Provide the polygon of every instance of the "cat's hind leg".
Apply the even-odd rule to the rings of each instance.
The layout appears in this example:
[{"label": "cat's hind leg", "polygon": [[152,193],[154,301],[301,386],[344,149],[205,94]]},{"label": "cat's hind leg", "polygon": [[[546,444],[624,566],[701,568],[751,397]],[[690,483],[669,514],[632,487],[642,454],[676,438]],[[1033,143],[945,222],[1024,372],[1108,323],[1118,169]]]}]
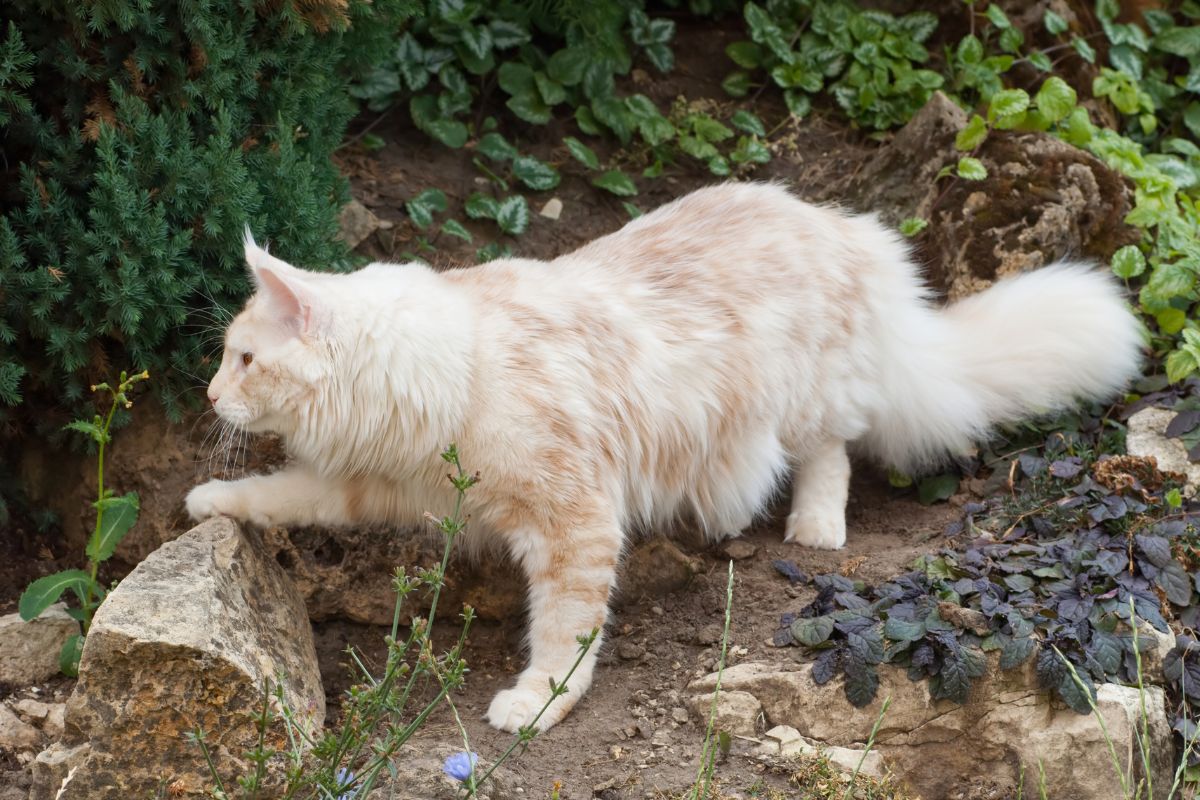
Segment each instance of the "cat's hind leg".
[{"label": "cat's hind leg", "polygon": [[[530,724],[551,698],[550,681],[562,682],[579,656],[579,638],[598,628],[602,632],[623,538],[614,513],[599,513],[564,528],[548,530],[524,530],[511,536],[511,548],[525,569],[529,584],[530,662],[513,688],[499,692],[488,709],[487,720],[498,729],[514,732]],[[567,693],[554,700],[536,724],[542,731],[561,721],[591,684],[601,637],[597,637],[566,684]]]},{"label": "cat's hind leg", "polygon": [[787,519],[785,541],[821,549],[837,549],[844,546],[846,537],[845,512],[849,493],[850,465],[845,443],[840,440],[829,440],[813,450],[795,469],[791,510]]}]

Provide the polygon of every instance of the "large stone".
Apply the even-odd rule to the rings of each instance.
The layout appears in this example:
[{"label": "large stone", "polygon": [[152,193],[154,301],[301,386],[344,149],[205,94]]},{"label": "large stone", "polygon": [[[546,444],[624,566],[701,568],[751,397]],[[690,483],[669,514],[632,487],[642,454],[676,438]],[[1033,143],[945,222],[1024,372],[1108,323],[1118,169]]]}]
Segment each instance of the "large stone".
[{"label": "large stone", "polygon": [[55,798],[56,794],[73,771],[78,769],[85,761],[89,747],[86,743],[69,747],[59,742],[55,742],[38,754],[31,765],[32,783],[29,794],[29,798]]},{"label": "large stone", "polygon": [[20,719],[6,704],[0,703],[0,750],[6,750],[11,752],[31,750],[35,752],[41,741],[41,735],[35,727]]},{"label": "large stone", "polygon": [[955,149],[954,138],[967,122],[967,114],[942,93],[937,93],[849,183],[838,188],[839,194],[860,210],[877,212],[892,226],[911,216],[929,220],[929,228],[916,240],[921,261],[930,265],[930,281],[953,300],[980,291],[999,278],[1037,268],[1064,258],[1088,258],[1104,261],[1120,246],[1138,242],[1141,233],[1123,221],[1131,206],[1132,193],[1124,178],[1091,155],[1048,134],[993,131],[976,154],[989,171],[983,182],[936,176],[941,168],[954,165],[962,154]]},{"label": "large stone", "polygon": [[342,210],[339,216],[340,235],[349,249],[354,249],[368,237],[381,227],[380,221],[373,212],[356,199],[352,199]]},{"label": "large stone", "polygon": [[[105,800],[148,795],[167,785],[172,797],[201,797],[210,781],[199,749],[184,734],[202,727],[219,769],[226,780],[248,768],[237,760],[257,740],[258,728],[253,716],[262,709],[264,686],[282,675],[284,699],[303,724],[315,729],[323,724],[325,709],[313,641],[303,602],[277,563],[232,521],[219,519],[204,523],[153,553],[119,584],[98,611],[83,650],[78,683],[67,704],[65,746],[89,745],[84,762],[51,797],[61,800]],[[269,731],[268,746],[278,749],[284,744],[280,730]]]},{"label": "large stone", "polygon": [[[891,700],[876,737],[876,749],[892,772],[928,800],[945,797],[969,778],[984,778],[1003,786],[1016,787],[1023,767],[1026,775],[1038,775],[1039,762],[1045,771],[1048,796],[1087,800],[1109,800],[1120,795],[1120,785],[1102,729],[1093,715],[1081,715],[1049,699],[1038,687],[1030,662],[1024,669],[1000,671],[993,653],[986,676],[975,680],[966,705],[932,698],[926,681],[911,682],[903,668],[880,666],[877,699],[865,708],[853,708],[844,697],[841,677],[820,686],[811,677],[811,664],[797,668],[761,663],[738,664],[725,670],[721,690],[751,696],[760,702],[768,726],[789,725],[804,737],[825,746],[862,747],[879,717],[885,697]],[[1141,699],[1137,689],[1106,684],[1099,687],[1097,703],[1123,768],[1137,779],[1141,776],[1140,753],[1136,736],[1141,724]],[[1165,797],[1170,782],[1172,745],[1162,690],[1154,686],[1145,692],[1155,797]],[[695,694],[712,696],[715,674],[694,682],[688,689]]]},{"label": "large stone", "polygon": [[759,727],[759,722],[763,715],[763,706],[759,699],[752,693],[723,686],[718,696],[715,712],[712,706],[712,693],[691,696],[689,703],[693,711],[700,719],[707,721],[712,716],[714,729],[741,736],[754,736]]},{"label": "large stone", "polygon": [[1148,407],[1138,411],[1129,418],[1127,424],[1126,448],[1129,455],[1155,458],[1159,470],[1163,472],[1176,472],[1186,476],[1185,496],[1194,496],[1200,483],[1200,464],[1189,461],[1187,448],[1180,439],[1165,437],[1165,430],[1176,414],[1173,410],[1154,407]]},{"label": "large stone", "polygon": [[67,614],[65,604],[59,603],[53,605],[33,620],[26,622],[17,614],[11,614],[0,617],[0,683],[16,686],[26,686],[44,681],[59,673],[59,655],[63,645],[69,637],[80,632],[79,624]]}]

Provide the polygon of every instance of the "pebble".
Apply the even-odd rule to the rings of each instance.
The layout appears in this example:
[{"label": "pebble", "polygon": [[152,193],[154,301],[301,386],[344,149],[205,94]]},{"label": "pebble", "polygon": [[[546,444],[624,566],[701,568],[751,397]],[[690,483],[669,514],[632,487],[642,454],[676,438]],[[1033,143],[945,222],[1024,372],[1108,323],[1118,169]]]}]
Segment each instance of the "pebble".
[{"label": "pebble", "polygon": [[552,220],[558,220],[561,215],[563,208],[563,203],[561,199],[554,197],[546,202],[538,214]]},{"label": "pebble", "polygon": [[41,736],[37,729],[23,721],[12,712],[7,705],[0,704],[0,748],[16,751],[35,748],[40,744]]},{"label": "pebble", "polygon": [[650,608],[651,613],[657,616],[663,616],[665,612],[661,607],[656,605]]},{"label": "pebble", "polygon": [[754,556],[758,550],[757,546],[747,541],[740,539],[731,539],[723,545],[722,552],[726,557],[735,560],[742,560]]},{"label": "pebble", "polygon": [[23,699],[13,705],[17,712],[26,718],[39,720],[43,719],[47,716],[51,709],[50,705],[35,700],[27,699]]},{"label": "pebble", "polygon": [[624,660],[634,660],[640,658],[646,651],[645,647],[634,642],[624,641],[618,647],[618,656]]},{"label": "pebble", "polygon": [[672,710],[672,719],[679,724],[686,724],[689,720],[689,715],[687,710],[681,707],[677,707]]},{"label": "pebble", "polygon": [[705,646],[717,643],[721,640],[723,632],[722,626],[715,623],[704,626],[698,630],[694,639],[695,643],[699,645]]},{"label": "pebble", "polygon": [[638,734],[643,738],[648,740],[652,738],[654,734],[654,728],[651,722],[647,719],[643,718],[638,720],[635,724]]}]

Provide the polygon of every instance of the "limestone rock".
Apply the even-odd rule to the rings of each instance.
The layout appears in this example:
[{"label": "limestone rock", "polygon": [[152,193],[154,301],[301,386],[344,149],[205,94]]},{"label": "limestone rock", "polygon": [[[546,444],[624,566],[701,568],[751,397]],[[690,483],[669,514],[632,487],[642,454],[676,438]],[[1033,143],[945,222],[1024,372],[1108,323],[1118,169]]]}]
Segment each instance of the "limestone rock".
[{"label": "limestone rock", "polygon": [[882,757],[877,750],[872,750],[864,755],[865,747],[857,748],[834,746],[821,746],[801,736],[796,729],[786,725],[779,725],[767,732],[760,752],[770,755],[779,755],[789,759],[799,756],[824,756],[831,764],[848,773],[853,773],[856,769],[860,774],[879,779],[885,778],[887,772]]},{"label": "limestone rock", "polygon": [[[911,682],[902,668],[880,666],[877,699],[862,710],[852,707],[844,698],[841,677],[818,687],[811,675],[811,664],[796,668],[750,662],[725,669],[721,692],[750,696],[760,703],[768,726],[788,725],[818,746],[861,748],[878,718],[884,697],[892,700],[876,738],[876,748],[884,766],[926,798],[944,797],[967,777],[982,778],[1013,788],[1018,784],[1020,767],[1036,776],[1039,759],[1045,768],[1049,797],[1070,797],[1074,800],[1109,800],[1121,793],[1101,729],[1094,716],[1082,715],[1049,700],[1039,689],[1030,662],[1022,669],[1001,672],[992,653],[987,674],[975,681],[966,705],[931,698],[927,682]],[[1107,684],[1099,687],[1097,704],[1125,769],[1140,775],[1139,753],[1135,733],[1140,723],[1138,690]],[[1170,784],[1171,733],[1165,716],[1163,690],[1152,686],[1146,693],[1154,785],[1165,790]],[[694,682],[688,689],[699,697],[711,697],[715,674]]]},{"label": "limestone rock", "polygon": [[0,750],[16,751],[33,750],[41,743],[41,735],[35,727],[20,719],[7,705],[0,703]]},{"label": "limestone rock", "polygon": [[[67,704],[65,746],[89,745],[84,762],[52,797],[62,800],[107,800],[151,794],[166,782],[173,797],[201,797],[209,780],[199,749],[184,736],[199,725],[206,733],[219,770],[227,775],[245,770],[236,760],[258,736],[253,716],[262,706],[264,684],[282,673],[285,699],[305,725],[320,726],[325,716],[324,699],[310,627],[302,601],[276,562],[232,521],[215,518],[158,549],[120,583],[97,612],[82,654],[79,681]],[[267,746],[281,747],[281,732],[271,730]]]},{"label": "limestone rock", "polygon": [[1138,411],[1129,418],[1126,442],[1128,454],[1155,458],[1159,469],[1164,472],[1177,472],[1185,475],[1187,480],[1183,493],[1189,497],[1194,496],[1200,483],[1200,465],[1189,460],[1186,447],[1179,438],[1167,438],[1164,434],[1168,425],[1175,416],[1175,412],[1168,409],[1148,407]]},{"label": "limestone rock", "polygon": [[920,261],[930,265],[930,281],[953,300],[980,291],[1000,277],[1031,270],[1064,258],[1108,259],[1118,247],[1138,242],[1141,234],[1123,221],[1131,206],[1132,193],[1123,177],[1086,152],[1047,134],[992,131],[977,155],[989,171],[983,182],[935,177],[942,167],[955,164],[961,155],[954,147],[954,137],[967,123],[967,114],[939,91],[880,151],[878,156],[838,191],[859,210],[877,212],[892,226],[913,215],[930,221],[930,225],[917,240]]},{"label": "limestone rock", "polygon": [[349,249],[353,250],[370,235],[380,228],[380,220],[365,206],[357,200],[353,199],[342,209],[339,218],[340,236]]},{"label": "limestone rock", "polygon": [[32,621],[26,622],[17,614],[11,614],[0,617],[0,683],[21,686],[39,683],[59,674],[58,657],[64,642],[72,635],[79,633],[79,624],[67,614],[65,603],[56,603]]},{"label": "limestone rock", "polygon": [[[727,732],[733,735],[750,736],[754,735],[758,727],[758,721],[763,712],[763,705],[754,694],[730,688],[723,684],[718,699],[714,722],[714,730]],[[710,689],[708,694],[696,695],[690,698],[691,709],[706,725],[712,711],[712,693]]]},{"label": "limestone rock", "polygon": [[55,798],[56,794],[73,770],[82,765],[90,747],[85,743],[70,747],[59,742],[55,742],[37,755],[31,766],[32,782],[29,794],[30,798]]}]

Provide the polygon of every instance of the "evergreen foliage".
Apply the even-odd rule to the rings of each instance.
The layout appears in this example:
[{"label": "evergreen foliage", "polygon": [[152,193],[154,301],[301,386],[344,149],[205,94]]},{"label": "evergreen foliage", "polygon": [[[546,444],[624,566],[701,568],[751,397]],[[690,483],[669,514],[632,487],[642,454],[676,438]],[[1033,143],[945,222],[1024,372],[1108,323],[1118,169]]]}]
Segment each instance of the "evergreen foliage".
[{"label": "evergreen foliage", "polygon": [[207,320],[198,309],[233,308],[248,289],[239,246],[246,223],[288,258],[312,267],[336,268],[346,256],[335,240],[337,211],[348,195],[345,181],[328,159],[356,108],[343,75],[381,57],[396,23],[412,11],[407,0],[283,0],[279,2],[164,0],[6,0],[0,37],[0,422],[10,435],[21,420],[20,403],[80,406],[90,385],[121,361],[162,374],[160,389],[169,411],[177,411],[183,377],[203,367]]}]

